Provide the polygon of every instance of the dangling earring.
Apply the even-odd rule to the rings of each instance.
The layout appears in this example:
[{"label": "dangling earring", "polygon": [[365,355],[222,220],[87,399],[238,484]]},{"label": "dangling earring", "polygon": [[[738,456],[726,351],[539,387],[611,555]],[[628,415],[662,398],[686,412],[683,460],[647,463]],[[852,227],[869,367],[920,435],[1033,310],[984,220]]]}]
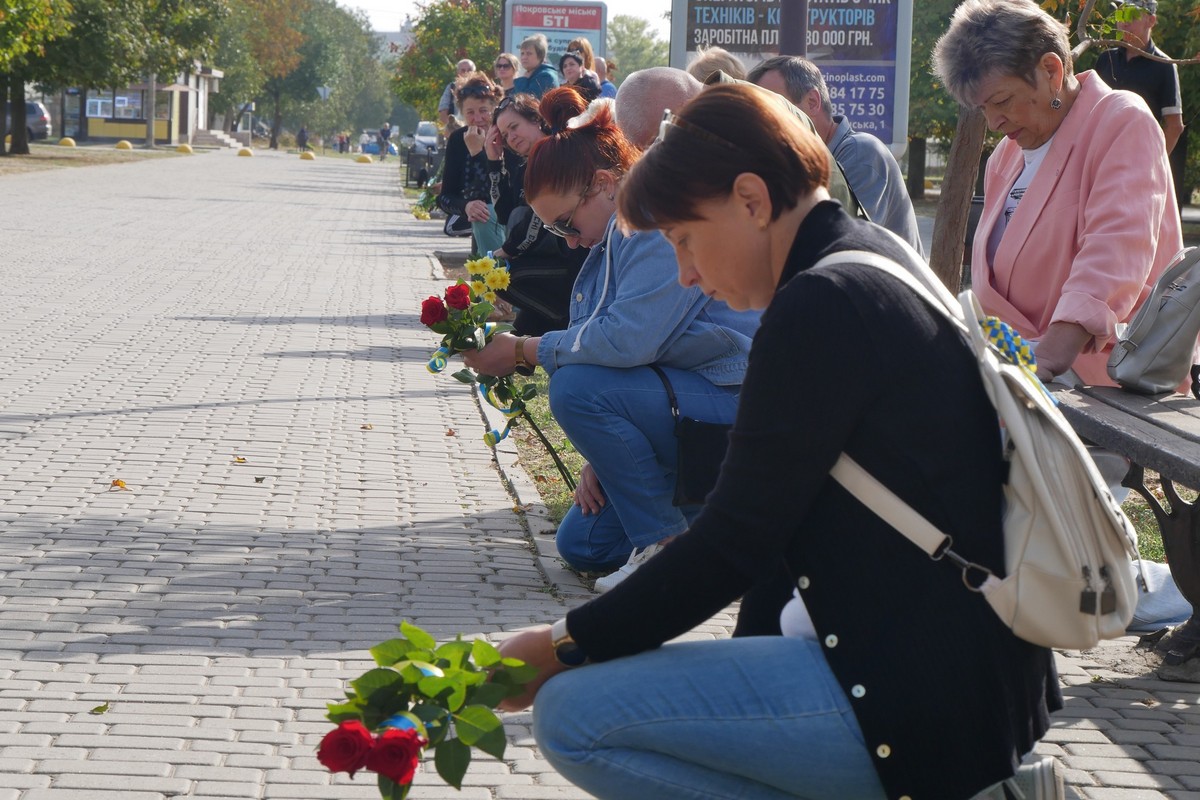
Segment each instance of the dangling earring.
[{"label": "dangling earring", "polygon": [[1050,102],[1050,107],[1056,110],[1062,108],[1062,103],[1061,99],[1056,95]]}]

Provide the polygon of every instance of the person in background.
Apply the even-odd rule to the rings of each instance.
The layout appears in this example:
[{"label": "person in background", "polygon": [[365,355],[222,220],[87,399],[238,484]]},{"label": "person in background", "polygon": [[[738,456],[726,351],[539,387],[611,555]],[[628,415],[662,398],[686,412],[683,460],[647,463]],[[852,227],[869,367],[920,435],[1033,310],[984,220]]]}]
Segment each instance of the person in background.
[{"label": "person in background", "polygon": [[600,84],[596,74],[585,69],[583,55],[576,51],[569,51],[559,58],[559,70],[563,77],[563,85],[573,86],[580,90],[584,97],[589,102],[600,95]]},{"label": "person in background", "polygon": [[569,42],[566,48],[567,52],[578,52],[582,58],[582,63],[583,69],[595,72],[595,58],[593,49],[589,39],[581,36],[573,39]]},{"label": "person in background", "polygon": [[720,71],[737,80],[746,80],[747,72],[741,60],[721,47],[700,48],[695,59],[687,66],[687,72],[693,76],[702,83],[707,83],[710,76],[714,73]]},{"label": "person in background", "polygon": [[495,83],[507,94],[512,94],[519,66],[519,61],[517,57],[509,53],[502,53],[495,59],[494,66]]},{"label": "person in background", "polygon": [[1148,58],[1134,48],[1140,48],[1150,55],[1169,57],[1154,45],[1151,34],[1157,22],[1157,0],[1126,0],[1122,5],[1137,10],[1135,19],[1116,23],[1117,27],[1128,46],[1109,49],[1100,54],[1093,69],[1111,88],[1129,90],[1142,97],[1163,128],[1176,192],[1177,205],[1181,207],[1190,203],[1190,188],[1186,186],[1183,172],[1186,159],[1186,147],[1178,146],[1184,127],[1182,113],[1182,99],[1177,66]]},{"label": "person in background", "polygon": [[737,312],[694,287],[680,287],[669,243],[656,231],[625,236],[616,226],[616,192],[638,153],[612,121],[610,100],[595,101],[582,116],[580,94],[571,86],[548,93],[539,106],[551,134],[533,146],[523,181],[528,202],[550,232],[563,237],[569,246],[592,248],[572,289],[569,328],[530,338],[499,334],[481,351],[464,355],[465,364],[486,374],[507,375],[519,367],[540,365],[550,377],[549,404],[556,421],[587,461],[580,474],[575,503],[559,525],[556,541],[560,555],[577,570],[614,571],[596,581],[597,590],[608,590],[632,574],[673,536],[684,531],[700,507],[677,507],[672,503],[678,459],[673,417],[664,384],[652,364],[668,375],[683,416],[719,423],[733,420],[751,336],[759,324],[756,312]]},{"label": "person in background", "polygon": [[[738,308],[766,308],[756,333],[720,480],[690,528],[619,585],[552,624],[514,633],[499,650],[540,670],[524,696],[501,702],[509,712],[533,703],[533,734],[543,754],[565,778],[600,800],[793,797],[856,800],[894,798],[1061,800],[1063,781],[1052,757],[1016,767],[1049,727],[1049,713],[1063,706],[1051,651],[1016,638],[979,594],[968,591],[957,568],[930,558],[828,477],[843,450],[952,535],[973,562],[1002,570],[1005,548],[1001,523],[1004,464],[995,411],[981,383],[974,355],[954,325],[893,276],[857,261],[813,269],[823,255],[862,249],[906,264],[938,283],[918,255],[889,232],[846,214],[828,195],[826,147],[789,110],[749,84],[712,86],[664,123],[664,133],[631,170],[617,198],[622,222],[632,230],[661,232],[675,249],[679,282]],[[789,572],[799,595],[776,604],[776,635],[670,642],[705,622],[767,576]],[[808,608],[807,626],[792,625],[796,604]],[[938,392],[923,391],[930,375],[938,375]]]},{"label": "person in background", "polygon": [[500,247],[505,237],[504,227],[499,223],[490,199],[487,156],[484,145],[492,122],[492,113],[504,93],[483,72],[477,72],[459,83],[456,94],[456,101],[466,124],[448,136],[445,150],[442,184],[437,203],[447,215],[463,215],[470,221],[475,242],[475,252],[480,255]]},{"label": "person in background", "polygon": [[550,90],[560,85],[559,75],[552,65],[545,62],[547,51],[547,38],[539,33],[526,38],[521,42],[519,60],[525,74],[515,80],[513,92],[529,94],[538,99]]},{"label": "person in background", "polygon": [[389,152],[390,146],[391,129],[390,122],[385,121],[378,133],[379,153],[380,161],[384,161]]},{"label": "person in background", "polygon": [[[517,309],[514,334],[534,336],[568,327],[572,286],[589,252],[587,248],[571,248],[562,237],[551,234],[526,201],[524,183],[526,160],[534,146],[548,137],[550,128],[541,117],[537,101],[530,95],[517,94],[506,98],[497,106],[487,144],[492,201],[498,217],[506,226],[507,236],[503,245],[492,253],[494,257],[507,262],[511,279],[509,288],[497,293]],[[581,114],[586,106],[581,95],[576,107]]]},{"label": "person in background", "polygon": [[615,98],[617,93],[617,88],[613,82],[609,79],[610,63],[608,59],[601,57],[595,57],[596,73],[600,83],[600,97],[611,98]]},{"label": "person in background", "polygon": [[1182,248],[1180,222],[1163,136],[1155,118],[1137,95],[1112,90],[1094,71],[1075,74],[1066,27],[1031,0],[967,0],[959,6],[934,51],[933,68],[947,90],[959,103],[981,109],[990,128],[1004,136],[986,163],[983,207],[972,248],[972,287],[986,313],[1008,322],[1028,341],[1036,343],[1037,375],[1046,382],[1058,376],[1092,385],[1115,385],[1105,369],[1118,324],[1129,320],[1148,296],[1156,280]]},{"label": "person in background", "polygon": [[899,235],[919,253],[923,253],[915,212],[898,162],[884,143],[873,135],[855,131],[847,117],[834,113],[827,85],[818,67],[808,59],[792,56],[779,56],[765,60],[754,67],[747,77],[750,81],[785,97],[811,118],[819,135],[833,154],[855,195],[871,220]]},{"label": "person in background", "polygon": [[461,59],[456,66],[456,79],[449,82],[446,86],[439,101],[438,110],[439,120],[444,128],[450,118],[456,114],[455,99],[456,86],[457,82],[472,74],[477,70],[473,61],[469,59]]},{"label": "person in background", "polygon": [[302,125],[296,135],[296,139],[297,147],[300,152],[305,152],[308,148],[308,143],[309,135],[306,126]]},{"label": "person in background", "polygon": [[[621,83],[616,100],[616,117],[621,129],[633,144],[643,150],[650,146],[659,132],[664,111],[678,109],[705,89],[705,85],[685,71],[668,67],[654,67],[632,73]],[[830,152],[828,158],[831,176],[829,189],[832,197],[842,203],[847,212],[855,216],[860,208],[833,156]],[[761,89],[767,95],[786,107],[804,126],[815,130],[812,120],[783,96]],[[719,84],[723,81],[732,79],[719,71],[710,76],[710,81]]]}]

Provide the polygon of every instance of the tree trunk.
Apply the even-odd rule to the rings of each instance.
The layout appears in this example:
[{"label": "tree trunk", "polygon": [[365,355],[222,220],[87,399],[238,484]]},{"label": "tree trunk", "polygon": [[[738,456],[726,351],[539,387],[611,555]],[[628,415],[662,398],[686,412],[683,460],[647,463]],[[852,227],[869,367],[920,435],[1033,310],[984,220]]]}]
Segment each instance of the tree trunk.
[{"label": "tree trunk", "polygon": [[971,201],[979,168],[986,126],[983,115],[979,110],[960,107],[957,129],[947,162],[934,228],[930,266],[951,292],[957,293],[960,287],[964,252],[964,246]]},{"label": "tree trunk", "polygon": [[924,199],[925,195],[927,140],[923,137],[914,137],[910,139],[908,151],[908,170],[906,184],[909,195],[912,200]]},{"label": "tree trunk", "polygon": [[15,74],[10,76],[11,116],[11,141],[10,154],[28,155],[30,152],[24,87],[25,83],[23,76]]},{"label": "tree trunk", "polygon": [[143,106],[143,114],[146,120],[146,133],[144,147],[153,149],[155,142],[156,93],[157,79],[156,72],[150,72],[146,79],[147,87],[146,101]]},{"label": "tree trunk", "polygon": [[[9,85],[9,76],[5,73],[0,73],[0,106],[7,108],[9,93],[8,89]],[[0,156],[8,156],[7,145],[5,141],[7,134],[7,115],[0,115]]]},{"label": "tree trunk", "polygon": [[282,123],[281,97],[279,92],[273,92],[274,108],[273,120],[269,148],[274,150],[278,150],[278,141]]}]

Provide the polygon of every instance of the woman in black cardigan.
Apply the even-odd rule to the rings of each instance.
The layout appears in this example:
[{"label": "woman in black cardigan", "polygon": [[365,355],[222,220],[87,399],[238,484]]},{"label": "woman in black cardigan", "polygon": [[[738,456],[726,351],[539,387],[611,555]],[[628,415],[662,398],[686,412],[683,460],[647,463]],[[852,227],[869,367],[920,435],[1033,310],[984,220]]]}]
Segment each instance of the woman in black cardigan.
[{"label": "woman in black cardigan", "polygon": [[491,125],[493,110],[504,94],[484,73],[476,72],[459,82],[456,89],[456,102],[464,117],[464,127],[449,134],[446,143],[442,185],[437,201],[439,208],[448,215],[460,215],[470,221],[477,255],[497,249],[504,241],[505,232],[490,202],[487,156],[484,144]]},{"label": "woman in black cardigan", "polygon": [[[927,271],[909,247],[872,224],[852,219],[827,195],[828,163],[819,139],[800,127],[771,94],[749,84],[710,87],[669,121],[620,189],[620,213],[627,226],[660,229],[676,249],[681,280],[737,308],[764,308],[720,480],[692,527],[621,584],[550,626],[524,631],[503,642],[503,653],[534,663],[541,671],[529,694],[507,704],[513,710],[535,699],[534,734],[547,757],[567,778],[600,798],[901,798],[945,800],[1004,796],[1000,781],[1014,780],[1030,798],[1061,797],[1061,779],[1051,758],[1016,769],[1049,724],[1049,712],[1062,705],[1050,652],[1014,637],[979,594],[966,591],[956,568],[932,560],[827,477],[843,450],[934,524],[951,533],[961,554],[1002,574],[1001,487],[1003,471],[997,420],[962,335],[896,278],[856,263],[810,269],[823,255],[846,250],[868,250]],[[775,601],[784,634],[667,644],[754,588],[771,584],[781,572],[793,577],[797,595]]]}]

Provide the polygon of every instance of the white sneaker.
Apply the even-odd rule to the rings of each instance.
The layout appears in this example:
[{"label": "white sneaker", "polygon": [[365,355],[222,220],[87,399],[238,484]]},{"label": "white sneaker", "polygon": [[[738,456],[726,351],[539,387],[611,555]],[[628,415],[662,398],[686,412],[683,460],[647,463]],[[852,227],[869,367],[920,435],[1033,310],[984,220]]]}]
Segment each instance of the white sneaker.
[{"label": "white sneaker", "polygon": [[660,543],[655,543],[641,549],[634,549],[626,563],[616,571],[595,581],[595,590],[602,592],[608,591],[617,585],[630,575],[644,563],[663,549],[664,545]]},{"label": "white sneaker", "polygon": [[1062,775],[1057,761],[1050,757],[1043,757],[1037,761],[1020,766],[1014,777],[993,786],[976,796],[975,800],[1064,800],[1065,792]]}]

